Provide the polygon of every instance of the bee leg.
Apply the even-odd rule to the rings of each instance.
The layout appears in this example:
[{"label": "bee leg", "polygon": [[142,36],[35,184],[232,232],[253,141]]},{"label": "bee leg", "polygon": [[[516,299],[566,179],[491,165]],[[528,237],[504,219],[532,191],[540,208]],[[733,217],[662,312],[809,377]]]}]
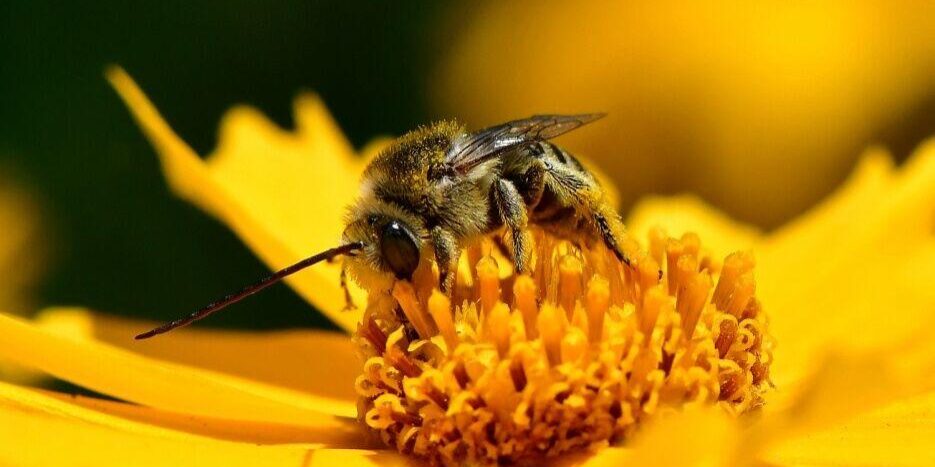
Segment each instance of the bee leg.
[{"label": "bee leg", "polygon": [[623,251],[623,247],[620,243],[618,239],[624,236],[624,228],[621,220],[616,212],[601,212],[608,209],[592,209],[592,218],[606,246],[614,252],[618,259],[628,266],[630,266],[631,262],[628,255]]},{"label": "bee leg", "polygon": [[587,190],[576,197],[581,204],[579,208],[584,210],[606,246],[614,253],[617,258],[627,266],[631,266],[631,260],[623,242],[627,240],[626,230],[618,213],[603,198],[603,193],[597,190]]},{"label": "bee leg", "polygon": [[453,287],[457,268],[457,262],[460,255],[460,251],[455,236],[450,232],[441,227],[437,226],[432,228],[430,233],[434,249],[435,259],[439,269],[439,286],[442,292],[449,294]]},{"label": "bee leg", "polygon": [[544,162],[545,182],[549,189],[566,203],[588,218],[608,248],[614,252],[615,256],[627,266],[631,266],[631,260],[625,249],[633,245],[624,244],[627,240],[625,228],[619,215],[616,211],[606,200],[603,193],[594,180],[587,177],[578,171],[572,170],[562,165]]},{"label": "bee leg", "polygon": [[531,257],[531,241],[530,234],[527,229],[528,221],[528,215],[524,199],[511,181],[504,179],[498,179],[492,189],[498,212],[503,223],[509,230],[512,245],[512,251],[514,266],[518,273],[526,273]]},{"label": "bee leg", "polygon": [[514,185],[522,196],[528,212],[534,210],[542,199],[545,188],[545,173],[540,163],[528,169],[519,179],[513,181]]},{"label": "bee leg", "polygon": [[353,300],[349,287],[347,279],[347,270],[346,263],[342,263],[341,271],[339,276],[340,286],[344,292],[345,304],[343,311],[349,311],[356,310],[357,307]]}]

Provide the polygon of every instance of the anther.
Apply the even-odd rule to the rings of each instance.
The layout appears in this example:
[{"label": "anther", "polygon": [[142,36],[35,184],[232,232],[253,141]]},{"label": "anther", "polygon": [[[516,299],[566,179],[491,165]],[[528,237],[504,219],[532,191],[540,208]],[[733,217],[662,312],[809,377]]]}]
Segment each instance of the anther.
[{"label": "anther", "polygon": [[514,308],[518,309],[522,316],[527,339],[534,339],[538,336],[537,325],[538,306],[536,302],[536,288],[535,283],[532,278],[527,275],[523,275],[516,278],[513,286],[514,300]]},{"label": "anther", "polygon": [[579,259],[571,255],[566,255],[560,260],[559,269],[560,273],[559,282],[559,297],[560,305],[565,309],[566,317],[570,318],[575,307],[575,303],[581,295],[582,283],[582,265]]},{"label": "anther", "polygon": [[409,282],[403,281],[397,281],[394,285],[392,292],[393,297],[397,300],[406,317],[413,326],[418,334],[423,338],[431,337],[437,333],[434,324],[430,319],[423,311],[413,287]]},{"label": "anther", "polygon": [[598,342],[602,339],[603,325],[605,315],[609,308],[610,299],[609,282],[601,276],[594,276],[588,283],[587,291],[585,299],[585,308],[587,312],[589,329],[588,335],[590,342],[594,343]]},{"label": "anther", "polygon": [[526,387],[527,381],[526,375],[521,360],[516,359],[511,362],[510,368],[510,372],[511,378],[513,382],[514,387],[517,392],[521,392]]},{"label": "anther", "polygon": [[[685,404],[712,404],[737,415],[763,403],[762,392],[769,388],[770,341],[764,316],[756,299],[752,255],[735,253],[722,264],[704,253],[696,235],[688,234],[675,241],[655,229],[648,254],[636,247],[625,250],[635,260],[626,268],[602,242],[596,249],[575,241],[557,238],[531,227],[536,244],[529,273],[502,276],[489,241],[467,249],[451,295],[441,291],[424,263],[411,284],[402,280],[389,294],[373,296],[358,334],[367,362],[355,385],[364,421],[389,447],[437,465],[460,465],[490,462],[539,462],[542,458],[596,443],[621,440],[663,406],[676,408]],[[404,322],[388,336],[378,324]],[[668,276],[659,280],[660,263]]]},{"label": "anther", "polygon": [[428,310],[444,340],[448,347],[449,352],[454,351],[459,341],[453,320],[449,297],[435,289],[431,295],[428,302]]},{"label": "anther", "polygon": [[486,256],[477,263],[478,290],[482,309],[485,312],[490,311],[499,299],[500,293],[499,270],[496,260],[490,256]]}]

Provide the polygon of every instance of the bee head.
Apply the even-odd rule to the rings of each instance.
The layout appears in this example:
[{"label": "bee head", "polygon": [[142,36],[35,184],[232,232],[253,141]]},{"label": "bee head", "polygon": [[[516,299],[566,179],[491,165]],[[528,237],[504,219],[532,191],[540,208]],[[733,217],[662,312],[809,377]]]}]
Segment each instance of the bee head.
[{"label": "bee head", "polygon": [[358,217],[349,223],[344,232],[344,242],[361,242],[365,246],[357,254],[348,258],[349,271],[360,283],[385,289],[390,288],[394,280],[410,280],[420,262],[424,243],[421,223],[402,213],[374,212]]}]

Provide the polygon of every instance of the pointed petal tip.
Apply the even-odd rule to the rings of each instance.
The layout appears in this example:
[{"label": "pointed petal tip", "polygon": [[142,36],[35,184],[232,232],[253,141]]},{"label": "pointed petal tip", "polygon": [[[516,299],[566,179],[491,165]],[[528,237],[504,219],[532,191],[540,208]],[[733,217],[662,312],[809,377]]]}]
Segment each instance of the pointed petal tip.
[{"label": "pointed petal tip", "polygon": [[151,107],[146,97],[133,78],[121,66],[114,64],[108,64],[104,70],[104,77],[114,89],[124,102],[136,116],[137,112],[135,107],[147,104]]},{"label": "pointed petal tip", "polygon": [[[305,222],[282,222],[287,216],[274,203],[281,203],[281,192],[306,192],[311,180],[319,180],[340,196],[340,201],[330,199],[307,204],[307,211],[315,213],[331,213],[333,206],[342,205],[356,193],[356,183],[361,169],[353,149],[318,96],[310,93],[301,94],[296,101],[296,122],[299,138],[281,130],[263,117],[259,111],[245,106],[238,107],[225,115],[221,130],[221,142],[206,162],[175,133],[150,100],[125,70],[115,64],[105,68],[105,75],[155,149],[170,188],[178,196],[191,202],[227,223],[255,249],[264,250],[263,259],[277,257],[276,263],[283,263],[308,247],[310,238],[327,237]],[[318,275],[325,281],[332,292],[323,298],[319,282],[315,287],[305,286],[303,296],[313,301],[344,329],[351,330],[356,326],[357,316],[339,313],[343,299],[337,284],[337,274]],[[269,169],[270,161],[260,156],[270,152],[278,154],[283,164],[280,168]],[[272,191],[266,180],[278,180]],[[302,230],[288,233],[284,226]],[[339,215],[329,215],[328,219],[340,220]],[[262,224],[271,221],[275,226]]]},{"label": "pointed petal tip", "polygon": [[324,101],[319,94],[310,90],[304,89],[295,94],[294,101],[294,105],[296,108],[303,107],[317,107],[326,108]]},{"label": "pointed petal tip", "polygon": [[104,71],[104,75],[107,80],[113,83],[113,82],[129,78],[129,76],[126,72],[120,65],[111,63],[105,66]]}]

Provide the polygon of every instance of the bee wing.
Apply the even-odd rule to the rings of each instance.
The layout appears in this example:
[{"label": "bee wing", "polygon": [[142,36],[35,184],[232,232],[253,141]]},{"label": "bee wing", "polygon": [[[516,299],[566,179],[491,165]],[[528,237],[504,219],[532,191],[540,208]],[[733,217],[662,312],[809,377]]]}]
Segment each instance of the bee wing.
[{"label": "bee wing", "polygon": [[446,161],[459,173],[463,174],[480,164],[504,154],[507,150],[541,141],[545,141],[571,131],[603,117],[604,113],[593,113],[591,114],[565,115],[538,115],[523,119],[515,120],[467,134],[455,140],[446,156]]}]

